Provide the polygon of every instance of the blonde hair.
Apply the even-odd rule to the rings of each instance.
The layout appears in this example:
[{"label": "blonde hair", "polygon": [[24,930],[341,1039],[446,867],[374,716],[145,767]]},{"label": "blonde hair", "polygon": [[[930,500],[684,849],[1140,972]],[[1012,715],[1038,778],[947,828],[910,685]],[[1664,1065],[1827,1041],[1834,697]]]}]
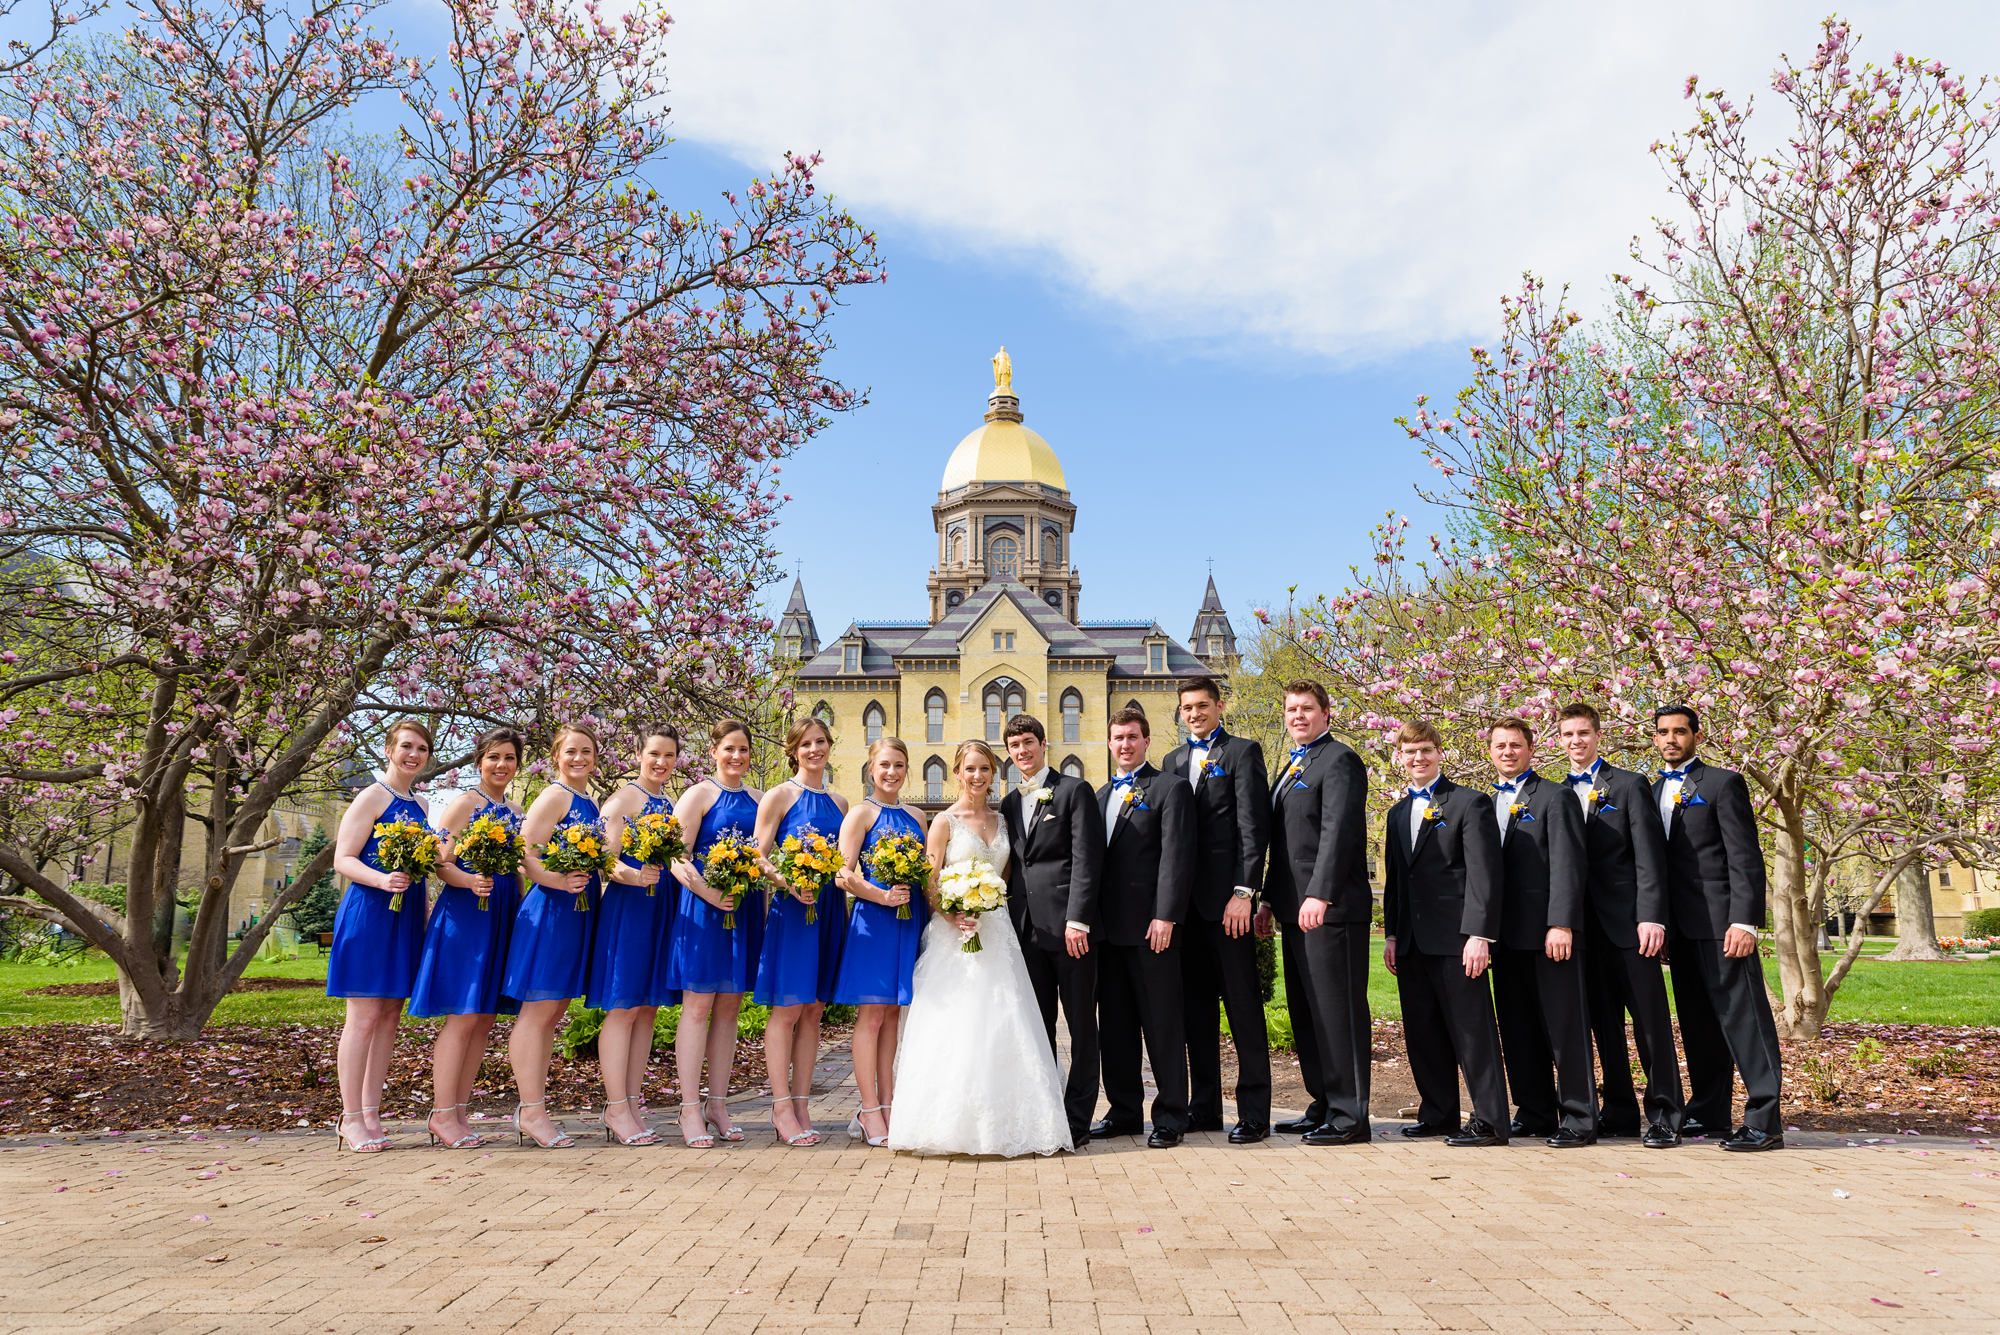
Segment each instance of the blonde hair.
[{"label": "blonde hair", "polygon": [[783,749],[792,773],[796,774],[800,768],[798,753],[811,730],[817,728],[825,735],[830,746],[833,740],[830,729],[824,720],[815,714],[794,723],[788,731]]},{"label": "blonde hair", "polygon": [[978,739],[970,739],[961,743],[957,750],[952,766],[953,775],[959,774],[968,753],[977,753],[983,755],[996,775],[1001,771],[1001,764],[997,755],[987,743]]},{"label": "blonde hair", "polygon": [[871,770],[879,753],[892,748],[903,756],[907,768],[910,762],[910,754],[906,745],[900,739],[885,735],[868,746],[865,765]]},{"label": "blonde hair", "polygon": [[551,741],[551,757],[559,756],[564,739],[572,734],[584,737],[592,743],[593,750],[600,758],[603,753],[603,744],[594,727],[586,722],[565,722],[557,727]]}]

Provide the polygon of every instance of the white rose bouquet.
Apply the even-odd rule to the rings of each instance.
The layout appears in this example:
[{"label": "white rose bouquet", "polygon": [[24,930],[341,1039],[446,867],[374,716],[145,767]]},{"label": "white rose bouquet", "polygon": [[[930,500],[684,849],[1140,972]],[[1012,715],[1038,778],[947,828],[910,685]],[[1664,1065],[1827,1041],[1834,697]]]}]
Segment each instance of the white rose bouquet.
[{"label": "white rose bouquet", "polygon": [[[999,910],[1006,903],[1006,885],[986,859],[972,858],[949,864],[941,874],[939,906],[943,912],[964,915],[975,915]],[[961,950],[968,954],[983,949],[976,927],[962,929]]]}]

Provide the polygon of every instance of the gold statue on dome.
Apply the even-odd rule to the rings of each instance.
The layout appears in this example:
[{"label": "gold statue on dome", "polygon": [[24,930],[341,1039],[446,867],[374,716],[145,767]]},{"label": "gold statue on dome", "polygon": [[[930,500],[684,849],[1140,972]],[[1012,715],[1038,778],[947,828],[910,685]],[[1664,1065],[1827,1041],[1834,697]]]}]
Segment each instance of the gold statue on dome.
[{"label": "gold statue on dome", "polygon": [[1004,344],[992,360],[996,392],[1011,392],[1012,363]]}]

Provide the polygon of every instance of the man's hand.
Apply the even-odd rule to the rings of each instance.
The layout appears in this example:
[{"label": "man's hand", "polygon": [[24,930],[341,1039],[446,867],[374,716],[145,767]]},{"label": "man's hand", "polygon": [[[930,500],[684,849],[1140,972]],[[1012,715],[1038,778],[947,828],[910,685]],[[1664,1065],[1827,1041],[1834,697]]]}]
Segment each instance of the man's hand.
[{"label": "man's hand", "polygon": [[1312,897],[1306,897],[1301,902],[1296,923],[1302,932],[1317,929],[1324,921],[1328,905],[1327,901]]},{"label": "man's hand", "polygon": [[1277,929],[1273,913],[1268,905],[1263,905],[1257,910],[1254,921],[1254,931],[1257,938],[1261,939],[1270,937],[1275,934]]},{"label": "man's hand", "polygon": [[1070,926],[1065,932],[1065,942],[1068,953],[1071,957],[1080,959],[1089,952],[1089,934],[1085,931]]},{"label": "man's hand", "polygon": [[1573,933],[1569,928],[1551,926],[1547,930],[1545,941],[1545,954],[1553,961],[1566,961],[1572,957]]},{"label": "man's hand", "polygon": [[1754,932],[1746,931],[1739,927],[1731,926],[1724,939],[1724,955],[1730,958],[1743,958],[1754,954],[1757,944],[1757,936]]},{"label": "man's hand", "polygon": [[1396,945],[1394,937],[1385,938],[1383,957],[1385,967],[1391,975],[1397,974],[1396,955]]},{"label": "man's hand", "polygon": [[1147,929],[1147,941],[1155,953],[1163,953],[1171,944],[1175,924],[1169,920],[1153,919]]},{"label": "man's hand", "polygon": [[1470,978],[1478,978],[1486,969],[1490,961],[1489,946],[1485,940],[1469,937],[1462,951],[1462,960],[1466,976]]},{"label": "man's hand", "polygon": [[1666,941],[1666,932],[1663,925],[1651,923],[1639,923],[1638,928],[1639,951],[1643,956],[1650,957],[1660,955],[1664,949]]},{"label": "man's hand", "polygon": [[1253,928],[1253,910],[1249,899],[1232,896],[1226,905],[1222,921],[1226,935],[1233,938],[1242,936]]}]

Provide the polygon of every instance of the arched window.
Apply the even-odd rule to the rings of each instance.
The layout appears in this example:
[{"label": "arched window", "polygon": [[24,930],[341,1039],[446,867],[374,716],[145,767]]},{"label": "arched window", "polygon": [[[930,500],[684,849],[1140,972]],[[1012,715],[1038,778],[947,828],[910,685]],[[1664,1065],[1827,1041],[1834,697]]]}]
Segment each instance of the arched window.
[{"label": "arched window", "polygon": [[1045,527],[1042,534],[1042,561],[1048,565],[1060,564],[1062,539],[1058,530],[1052,527]]},{"label": "arched window", "polygon": [[1002,741],[1005,720],[1025,710],[1025,693],[1020,684],[1002,676],[989,683],[982,696],[986,722],[986,740],[990,743],[998,743]]},{"label": "arched window", "polygon": [[946,770],[946,766],[940,757],[933,756],[924,764],[925,800],[934,803],[943,801]]},{"label": "arched window", "polygon": [[864,712],[865,741],[871,746],[882,737],[885,728],[886,716],[879,704],[871,701]]},{"label": "arched window", "polygon": [[963,531],[954,530],[950,535],[949,542],[949,560],[952,565],[963,565],[965,557],[964,548],[965,540]]},{"label": "arched window", "polygon": [[1144,706],[1135,698],[1127,701],[1126,708],[1144,711]]},{"label": "arched window", "polygon": [[932,743],[938,743],[944,740],[946,700],[943,691],[934,688],[927,694],[925,702],[926,718],[926,741]]},{"label": "arched window", "polygon": [[1070,756],[1063,761],[1061,767],[1061,773],[1071,778],[1082,779],[1084,775],[1084,767],[1082,762],[1077,756]]},{"label": "arched window", "polygon": [[1076,743],[1081,741],[1081,719],[1083,704],[1081,694],[1073,688],[1065,691],[1061,698],[1062,738],[1065,743]]},{"label": "arched window", "polygon": [[989,544],[988,572],[993,578],[1010,579],[1016,577],[1018,566],[1018,545],[1013,538],[1004,536],[992,539]]},{"label": "arched window", "polygon": [[1007,793],[1018,787],[1024,777],[1011,759],[1003,760],[1000,781],[994,785],[989,795],[991,805],[997,806],[999,802]]},{"label": "arched window", "polygon": [[811,716],[820,720],[831,734],[834,721],[834,710],[829,702],[823,699],[812,705]]}]

